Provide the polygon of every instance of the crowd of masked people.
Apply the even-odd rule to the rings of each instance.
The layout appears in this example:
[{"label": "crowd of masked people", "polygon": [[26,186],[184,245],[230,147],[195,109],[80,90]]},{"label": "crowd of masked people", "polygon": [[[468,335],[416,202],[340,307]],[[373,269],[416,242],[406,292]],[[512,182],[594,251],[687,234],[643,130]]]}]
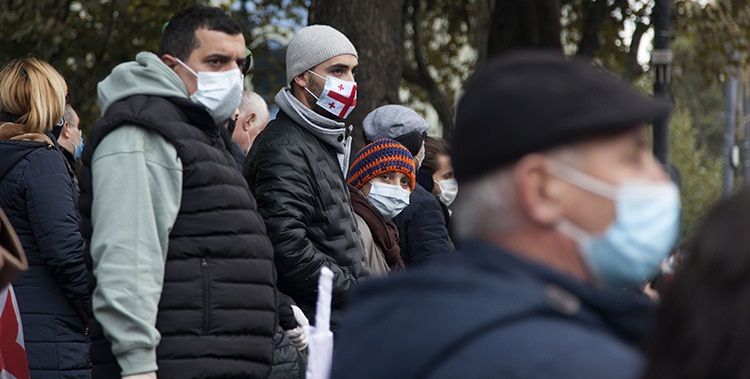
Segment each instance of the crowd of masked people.
[{"label": "crowd of masked people", "polygon": [[[646,123],[669,115],[671,104],[642,95],[600,68],[548,52],[519,52],[497,58],[479,70],[466,85],[457,110],[453,143],[427,136],[431,125],[410,107],[389,104],[370,111],[359,126],[345,122],[356,105],[358,52],[347,36],[327,25],[312,25],[297,31],[286,50],[286,85],[274,96],[279,112],[272,121],[263,98],[243,88],[243,73],[251,64],[240,25],[221,9],[198,5],[176,12],[165,26],[159,52],[140,52],[133,61],[120,64],[97,85],[101,118],[90,127],[85,146],[75,110],[66,103],[68,85],[55,68],[34,57],[13,60],[0,70],[0,282],[0,377],[29,378],[304,378],[308,348],[307,326],[313,324],[321,269],[333,271],[331,328],[335,336],[331,378],[749,378],[746,286],[750,289],[750,245],[742,218],[750,214],[750,192],[741,192],[717,207],[672,258],[676,273],[659,281],[659,300],[643,292],[674,248],[679,233],[680,191],[651,153]],[[362,128],[367,145],[352,152],[352,129]],[[9,282],[23,254],[29,268]]]}]

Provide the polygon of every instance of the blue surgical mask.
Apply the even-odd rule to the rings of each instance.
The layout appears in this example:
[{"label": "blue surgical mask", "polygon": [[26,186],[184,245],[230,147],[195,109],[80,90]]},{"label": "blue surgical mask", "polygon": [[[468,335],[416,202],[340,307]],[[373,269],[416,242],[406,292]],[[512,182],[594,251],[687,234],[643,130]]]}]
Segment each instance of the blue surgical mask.
[{"label": "blue surgical mask", "polygon": [[386,221],[392,219],[400,213],[405,208],[409,205],[410,192],[397,185],[391,185],[374,181],[371,181],[372,185],[368,197],[368,201],[376,208]]},{"label": "blue surgical mask", "polygon": [[81,136],[79,144],[76,147],[74,153],[74,158],[78,160],[79,159],[81,159],[84,147],[84,138],[85,137]]},{"label": "blue surgical mask", "polygon": [[615,219],[601,235],[593,235],[568,220],[563,220],[558,226],[558,230],[575,241],[590,271],[599,284],[615,289],[636,286],[653,277],[658,271],[661,262],[668,254],[676,241],[679,227],[680,201],[678,188],[671,182],[647,183],[642,182],[621,184],[616,186],[599,180],[561,163],[555,161],[552,166],[554,175],[584,190],[612,200],[615,204],[616,214]]}]

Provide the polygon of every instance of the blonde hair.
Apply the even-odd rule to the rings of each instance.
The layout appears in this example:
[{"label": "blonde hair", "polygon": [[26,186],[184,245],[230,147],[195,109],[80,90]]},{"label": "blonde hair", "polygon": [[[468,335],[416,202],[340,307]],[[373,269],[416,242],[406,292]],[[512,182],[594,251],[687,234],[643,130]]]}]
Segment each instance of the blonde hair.
[{"label": "blonde hair", "polygon": [[31,57],[10,61],[0,72],[0,111],[20,116],[16,122],[24,125],[27,132],[32,133],[41,133],[52,128],[63,116],[67,91],[67,85],[61,74],[45,61]]}]

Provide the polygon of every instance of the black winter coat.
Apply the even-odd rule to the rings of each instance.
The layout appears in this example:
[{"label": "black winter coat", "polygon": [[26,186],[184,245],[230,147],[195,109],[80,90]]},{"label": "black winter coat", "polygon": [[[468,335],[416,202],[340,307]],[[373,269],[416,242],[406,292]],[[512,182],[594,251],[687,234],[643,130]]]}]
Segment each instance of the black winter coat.
[{"label": "black winter coat", "polygon": [[418,183],[410,196],[409,205],[393,219],[399,230],[399,243],[403,260],[407,268],[427,262],[437,257],[455,252],[455,247],[449,236],[445,217],[438,199],[420,185]]},{"label": "black winter coat", "polygon": [[12,223],[21,241],[29,262],[29,270],[13,283],[23,324],[25,345],[29,361],[31,377],[35,379],[88,378],[90,374],[89,341],[87,335],[88,307],[87,270],[84,262],[85,244],[79,230],[76,206],[77,196],[63,155],[55,148],[40,142],[0,141],[0,205]]},{"label": "black winter coat", "polygon": [[547,267],[529,262],[499,248],[480,241],[470,241],[461,247],[460,254],[401,275],[390,276],[387,281],[377,280],[365,284],[354,294],[336,342],[331,378],[470,379],[490,378],[577,379],[638,379],[643,361],[639,346],[649,326],[651,303],[639,292],[607,292],[593,288]]},{"label": "black winter coat", "polygon": [[277,116],[257,138],[246,160],[244,175],[257,200],[259,210],[264,219],[273,246],[278,277],[277,282],[279,290],[291,297],[311,321],[313,317],[320,270],[325,265],[334,272],[331,326],[336,327],[345,294],[356,285],[360,279],[369,275],[351,204],[350,196],[334,150],[290,119],[284,112],[280,111]]}]

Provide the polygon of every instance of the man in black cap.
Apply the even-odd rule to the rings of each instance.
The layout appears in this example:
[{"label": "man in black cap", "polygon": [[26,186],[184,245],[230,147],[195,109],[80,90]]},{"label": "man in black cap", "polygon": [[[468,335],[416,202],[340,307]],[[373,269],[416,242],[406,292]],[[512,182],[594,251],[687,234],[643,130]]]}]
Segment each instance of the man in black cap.
[{"label": "man in black cap", "polygon": [[637,378],[643,365],[639,347],[651,305],[637,288],[654,273],[676,239],[679,210],[679,192],[650,152],[645,122],[668,114],[671,106],[642,96],[621,82],[587,64],[548,53],[529,52],[510,55],[488,64],[469,84],[458,108],[454,146],[455,171],[462,190],[455,206],[454,221],[463,240],[457,257],[406,275],[363,285],[342,324],[333,365],[333,378],[378,378],[398,376],[404,378]]}]

